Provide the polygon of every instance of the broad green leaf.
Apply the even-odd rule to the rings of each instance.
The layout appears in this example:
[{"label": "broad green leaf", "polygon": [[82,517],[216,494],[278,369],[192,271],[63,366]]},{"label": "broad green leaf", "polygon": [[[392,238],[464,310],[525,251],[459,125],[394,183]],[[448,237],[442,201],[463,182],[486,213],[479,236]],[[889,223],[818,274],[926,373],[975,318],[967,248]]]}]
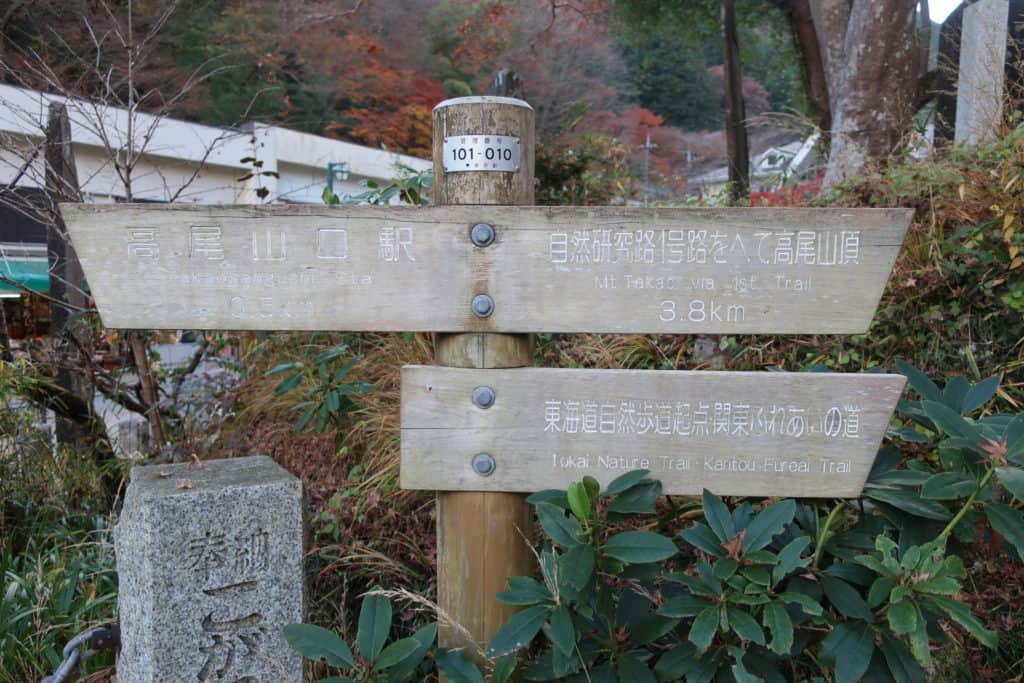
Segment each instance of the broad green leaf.
[{"label": "broad green leaf", "polygon": [[638,564],[661,561],[675,555],[678,551],[674,543],[669,539],[653,532],[645,531],[627,531],[612,536],[602,548],[603,552],[615,559],[628,563]]},{"label": "broad green leaf", "polygon": [[551,612],[547,634],[552,643],[567,656],[572,655],[575,648],[576,634],[571,615],[566,606],[560,605]]},{"label": "broad green leaf", "polygon": [[1024,514],[1008,505],[996,503],[989,503],[984,509],[986,516],[994,530],[1006,538],[1016,549],[1019,557],[1024,561]]},{"label": "broad green leaf", "polygon": [[714,605],[705,609],[697,616],[692,625],[688,638],[688,640],[694,644],[701,653],[707,650],[711,643],[717,630],[719,622],[719,612],[718,607]]},{"label": "broad green leaf", "polygon": [[654,512],[654,506],[657,500],[662,494],[662,486],[660,482],[654,481],[636,485],[615,498],[608,507],[609,512],[628,514],[649,514]]},{"label": "broad green leaf", "polygon": [[302,366],[302,362],[294,362],[290,363],[282,364],[276,366],[268,372],[266,374],[267,377],[276,375],[301,368]]},{"label": "broad green leaf", "polygon": [[329,665],[339,668],[354,668],[356,664],[350,649],[337,634],[321,627],[309,624],[288,624],[283,629],[283,635],[289,647],[305,658],[314,661],[325,660]]},{"label": "broad green leaf", "polygon": [[940,504],[934,502],[921,499],[917,493],[909,491],[868,487],[864,492],[865,496],[874,500],[891,505],[900,510],[916,516],[939,521],[947,521],[951,516],[948,510]]},{"label": "broad green leaf", "polygon": [[438,649],[434,657],[438,668],[450,683],[485,683],[485,679],[475,664],[469,661],[458,651],[443,649]]},{"label": "broad green leaf", "polygon": [[702,494],[702,501],[705,518],[720,542],[725,543],[731,540],[736,534],[732,517],[723,501],[705,488]]},{"label": "broad green leaf", "polygon": [[657,611],[658,614],[666,617],[677,618],[682,618],[695,616],[712,604],[702,598],[687,594],[668,598]]},{"label": "broad green leaf", "polygon": [[723,556],[727,553],[720,544],[719,540],[713,531],[706,525],[698,523],[679,533],[680,538],[703,551],[716,556]]},{"label": "broad green leaf", "polygon": [[325,403],[328,410],[334,412],[338,411],[340,407],[340,396],[336,390],[332,390],[327,393]]},{"label": "broad green leaf", "polygon": [[810,563],[810,558],[801,559],[801,554],[810,544],[812,539],[808,536],[799,536],[788,543],[778,554],[778,562],[773,572],[773,577],[776,583],[780,582],[781,578],[799,568],[805,567]]},{"label": "broad green leaf", "polygon": [[671,648],[660,657],[655,665],[654,671],[659,681],[677,681],[697,665],[698,660],[696,648],[690,643],[686,642]]},{"label": "broad green leaf", "polygon": [[513,605],[530,605],[550,600],[552,596],[549,590],[541,583],[530,577],[510,577],[508,581],[509,589],[497,594],[497,598],[501,601]]},{"label": "broad green leaf", "polygon": [[755,564],[763,564],[775,566],[779,561],[779,556],[767,550],[755,550],[744,554],[743,557],[744,563]]},{"label": "broad green leaf", "polygon": [[977,487],[978,482],[975,478],[967,474],[958,472],[943,472],[932,476],[923,483],[921,490],[921,497],[936,500],[952,500],[970,495]]},{"label": "broad green leaf", "polygon": [[541,525],[548,536],[557,543],[567,549],[579,544],[583,531],[578,521],[573,517],[567,517],[561,508],[551,504],[542,502],[535,506],[536,513]]},{"label": "broad green leaf", "polygon": [[953,596],[960,592],[961,587],[959,582],[953,578],[940,576],[922,581],[915,586],[915,590],[920,593],[929,593],[941,595]]},{"label": "broad green leaf", "polygon": [[762,628],[750,614],[741,609],[730,607],[727,610],[730,626],[735,633],[743,640],[753,642],[759,645],[765,645],[765,637]]},{"label": "broad green leaf", "polygon": [[792,520],[797,506],[792,498],[777,503],[757,514],[746,529],[742,542],[741,547],[743,553],[762,549],[770,544],[774,536],[780,533]]},{"label": "broad green leaf", "polygon": [[582,590],[593,574],[596,561],[596,555],[592,546],[585,544],[581,544],[571,548],[558,559],[560,584],[568,586],[576,591]]},{"label": "broad green leaf", "polygon": [[726,557],[715,562],[712,569],[712,573],[714,577],[721,581],[726,581],[735,573],[739,566],[739,561]]},{"label": "broad green leaf", "polygon": [[679,623],[679,619],[671,618],[667,618],[660,614],[648,614],[629,631],[630,644],[635,645],[645,645],[654,641],[668,633]]},{"label": "broad green leaf", "polygon": [[591,501],[584,485],[578,482],[574,482],[569,484],[567,492],[567,496],[570,508],[573,514],[580,520],[588,520],[591,515]]},{"label": "broad green leaf", "polygon": [[589,499],[592,503],[598,499],[600,494],[600,484],[594,477],[587,475],[582,480],[583,485]]},{"label": "broad green leaf", "polygon": [[870,609],[875,609],[888,600],[891,592],[895,585],[894,580],[887,576],[880,576],[872,583],[868,594],[867,603]]},{"label": "broad green leaf", "polygon": [[1024,469],[1017,467],[1000,467],[996,469],[996,474],[1001,484],[1017,499],[1024,500]]},{"label": "broad green leaf", "polygon": [[992,376],[974,385],[966,394],[962,402],[961,411],[964,415],[970,413],[986,404],[995,396],[1000,380],[999,376]]},{"label": "broad green leaf", "polygon": [[1024,413],[1020,413],[1007,424],[1002,438],[1006,440],[1008,449],[1008,456],[1012,458],[1018,458],[1024,454]]},{"label": "broad green leaf", "polygon": [[624,514],[651,514],[655,512],[655,505],[657,501],[663,494],[661,481],[645,479],[614,498],[608,507],[608,511]]},{"label": "broad green leaf", "polygon": [[738,647],[729,647],[728,650],[733,659],[734,664],[730,669],[737,683],[764,683],[764,679],[753,675],[747,668],[744,663],[744,651]]},{"label": "broad green leaf", "polygon": [[374,662],[374,668],[378,670],[388,669],[399,664],[408,658],[413,656],[420,648],[420,644],[416,639],[409,637],[397,641],[385,647]]},{"label": "broad green leaf", "polygon": [[300,416],[293,427],[293,432],[298,433],[302,431],[305,428],[316,413],[317,408],[314,404],[314,406],[306,409]]},{"label": "broad green leaf", "polygon": [[964,413],[963,408],[966,397],[970,389],[970,384],[966,378],[960,374],[947,380],[942,392],[942,403],[957,413]]},{"label": "broad green leaf", "polygon": [[287,377],[278,384],[275,389],[275,394],[280,395],[288,392],[297,387],[302,380],[303,377],[301,372]]},{"label": "broad green leaf", "polygon": [[897,371],[907,377],[910,385],[923,399],[933,401],[942,401],[942,392],[936,384],[922,372],[912,365],[902,360],[897,360],[895,364]]},{"label": "broad green leaf", "polygon": [[390,630],[392,618],[392,607],[390,601],[385,597],[378,595],[369,595],[363,599],[359,616],[357,640],[361,656],[368,661],[375,661],[383,648]]},{"label": "broad green leaf", "polygon": [[894,683],[925,683],[925,675],[923,670],[902,642],[883,632],[880,647]]},{"label": "broad green leaf", "polygon": [[927,435],[917,430],[912,426],[907,425],[898,429],[890,428],[886,435],[890,437],[895,437],[909,443],[929,443],[932,439]]},{"label": "broad green leaf", "polygon": [[872,555],[857,555],[852,559],[856,562],[882,576],[893,576],[896,574],[888,568],[876,557]]},{"label": "broad green leaf", "polygon": [[781,602],[772,602],[765,606],[762,621],[771,634],[772,640],[769,646],[772,651],[781,656],[788,655],[793,645],[794,632],[791,617]]},{"label": "broad green leaf", "polygon": [[822,589],[834,608],[843,615],[851,618],[872,621],[874,616],[870,609],[857,590],[844,581],[824,573],[821,578]]},{"label": "broad green leaf", "polygon": [[538,605],[524,610],[513,615],[494,636],[489,643],[488,652],[489,657],[503,656],[514,652],[524,647],[528,647],[535,636],[547,620],[551,608]]},{"label": "broad green leaf", "polygon": [[510,655],[498,659],[493,666],[490,683],[508,683],[511,679],[512,675],[515,671],[517,664],[516,656]]},{"label": "broad green leaf", "polygon": [[934,595],[929,597],[929,601],[937,606],[952,619],[962,626],[975,638],[987,647],[994,649],[998,643],[998,637],[996,633],[985,628],[983,623],[974,615],[969,605],[951,598]]},{"label": "broad green leaf", "polygon": [[972,441],[977,441],[980,434],[977,426],[943,403],[932,401],[924,401],[921,406],[926,415],[946,434],[963,438]]},{"label": "broad green leaf", "polygon": [[718,597],[719,592],[699,578],[680,573],[669,573],[664,576],[667,580],[679,583],[688,587],[693,594],[702,596],[713,597]]},{"label": "broad green leaf", "polygon": [[867,624],[843,622],[837,625],[822,642],[822,654],[824,659],[835,662],[835,683],[857,683],[861,680],[869,665],[874,652],[874,632]]},{"label": "broad green leaf", "polygon": [[919,610],[916,619],[916,628],[909,635],[909,639],[911,652],[916,660],[926,668],[932,667],[932,658],[929,646],[929,639],[926,622],[924,615]]},{"label": "broad green leaf", "polygon": [[772,600],[769,597],[763,593],[757,593],[755,594],[734,594],[729,596],[729,601],[735,604],[739,604],[753,606],[766,604]]},{"label": "broad green leaf", "polygon": [[915,603],[911,600],[904,600],[902,601],[890,604],[887,614],[888,622],[893,633],[900,634],[906,634],[914,631],[917,627],[917,621],[918,609]]},{"label": "broad green leaf", "polygon": [[789,603],[794,603],[799,605],[806,614],[813,616],[819,616],[823,614],[824,610],[820,603],[806,594],[794,591],[788,591],[779,594],[779,598]]},{"label": "broad green leaf", "polygon": [[750,581],[759,585],[767,587],[771,584],[771,570],[766,566],[762,565],[747,566],[741,570],[741,574]]},{"label": "broad green leaf", "polygon": [[569,511],[569,505],[566,491],[554,489],[548,489],[532,494],[525,500],[530,504],[535,506],[540,503],[548,503]]},{"label": "broad green leaf", "polygon": [[438,624],[434,622],[422,627],[413,634],[412,638],[417,641],[419,648],[412,656],[404,660],[390,669],[389,676],[392,680],[397,680],[412,673],[423,660],[427,653],[433,646],[437,636]]},{"label": "broad green leaf", "polygon": [[634,470],[618,477],[608,484],[605,494],[609,496],[615,496],[627,490],[641,481],[650,474],[650,470]]},{"label": "broad green leaf", "polygon": [[634,683],[658,683],[653,673],[646,664],[630,654],[624,654],[619,659],[617,669],[618,676],[620,681]]}]

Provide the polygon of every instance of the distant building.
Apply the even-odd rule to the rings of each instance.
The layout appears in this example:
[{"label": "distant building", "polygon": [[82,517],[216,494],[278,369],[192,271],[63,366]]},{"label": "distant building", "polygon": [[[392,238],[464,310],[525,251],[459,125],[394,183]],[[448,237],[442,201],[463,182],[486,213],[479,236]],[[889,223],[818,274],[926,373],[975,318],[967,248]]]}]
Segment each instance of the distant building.
[{"label": "distant building", "polygon": [[[810,164],[816,153],[818,135],[816,134],[804,140],[796,140],[786,144],[771,147],[751,158],[750,183],[752,192],[772,192],[778,190],[789,180],[802,177],[809,169]],[[689,192],[697,192],[706,198],[713,198],[723,193],[729,183],[729,170],[727,165],[686,179]]]}]

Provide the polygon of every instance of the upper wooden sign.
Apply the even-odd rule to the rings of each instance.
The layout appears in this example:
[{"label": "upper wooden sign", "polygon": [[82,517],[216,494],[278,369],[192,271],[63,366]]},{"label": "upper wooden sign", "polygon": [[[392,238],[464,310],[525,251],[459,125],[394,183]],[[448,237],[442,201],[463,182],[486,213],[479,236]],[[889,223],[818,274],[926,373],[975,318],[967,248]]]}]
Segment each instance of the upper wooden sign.
[{"label": "upper wooden sign", "polygon": [[[761,495],[807,497],[859,497],[906,379],[902,375],[756,372],[585,370],[534,368],[483,370],[409,365],[402,370],[401,487],[407,489],[527,492],[560,488],[589,474],[604,484],[632,469],[649,469],[667,494],[694,495],[706,488],[720,495]],[[474,390],[484,385],[493,391],[493,401],[485,409],[473,401]]]},{"label": "upper wooden sign", "polygon": [[[115,328],[418,331],[705,333],[865,333],[911,219],[911,209],[654,209],[607,207],[393,207],[106,205],[62,204],[61,209],[105,325]],[[474,224],[493,225],[493,242],[479,247],[470,239]]]}]

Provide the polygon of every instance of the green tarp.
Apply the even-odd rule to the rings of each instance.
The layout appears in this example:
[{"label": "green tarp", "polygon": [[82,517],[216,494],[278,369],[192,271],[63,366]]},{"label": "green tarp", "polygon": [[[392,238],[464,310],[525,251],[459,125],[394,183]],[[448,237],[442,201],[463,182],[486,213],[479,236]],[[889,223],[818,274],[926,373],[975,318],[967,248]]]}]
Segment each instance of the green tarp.
[{"label": "green tarp", "polygon": [[[40,259],[20,260],[0,259],[0,275],[34,291],[48,293],[49,287],[48,265],[46,260]],[[0,279],[0,293],[24,291],[12,283]]]}]

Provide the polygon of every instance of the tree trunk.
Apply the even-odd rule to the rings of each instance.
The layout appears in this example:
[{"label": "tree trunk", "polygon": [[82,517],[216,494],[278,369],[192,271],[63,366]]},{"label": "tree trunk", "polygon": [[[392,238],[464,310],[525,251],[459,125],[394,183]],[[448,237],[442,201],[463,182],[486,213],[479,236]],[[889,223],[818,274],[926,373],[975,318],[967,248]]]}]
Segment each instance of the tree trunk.
[{"label": "tree trunk", "polygon": [[[894,150],[909,127],[914,112],[918,79],[922,69],[916,29],[916,0],[854,0],[844,29],[840,34],[832,33],[819,24],[817,28],[826,59],[832,114],[832,138],[828,164],[823,185],[824,190],[862,170],[873,162],[883,162]],[[844,0],[814,0],[812,7],[818,6],[818,15],[827,24],[841,17]]]},{"label": "tree trunk", "polygon": [[[56,371],[55,384],[79,399],[86,405],[91,405],[94,391],[88,367],[90,359],[83,355],[91,353],[91,331],[82,313],[87,304],[84,289],[84,275],[56,203],[60,201],[80,201],[78,182],[71,141],[70,124],[64,103],[50,103],[46,142],[46,189],[52,205],[47,235],[50,306],[50,337]],[[81,424],[59,416],[55,424],[58,444],[77,445],[86,435]]]},{"label": "tree trunk", "polygon": [[831,128],[831,105],[829,99],[828,85],[822,51],[815,28],[810,0],[793,0],[790,4],[790,20],[798,45],[803,57],[805,85],[814,122],[825,135]]},{"label": "tree trunk", "polygon": [[736,23],[734,0],[723,0],[722,16],[725,69],[726,131],[730,189],[730,194],[733,201],[740,200],[750,195],[749,151],[745,117],[745,106],[742,89],[742,71]]},{"label": "tree trunk", "polygon": [[128,334],[128,340],[139,379],[141,395],[146,410],[145,415],[150,425],[152,433],[152,438],[158,449],[163,447],[166,442],[166,438],[159,410],[159,392],[148,358],[148,344],[139,330],[130,330]]}]

